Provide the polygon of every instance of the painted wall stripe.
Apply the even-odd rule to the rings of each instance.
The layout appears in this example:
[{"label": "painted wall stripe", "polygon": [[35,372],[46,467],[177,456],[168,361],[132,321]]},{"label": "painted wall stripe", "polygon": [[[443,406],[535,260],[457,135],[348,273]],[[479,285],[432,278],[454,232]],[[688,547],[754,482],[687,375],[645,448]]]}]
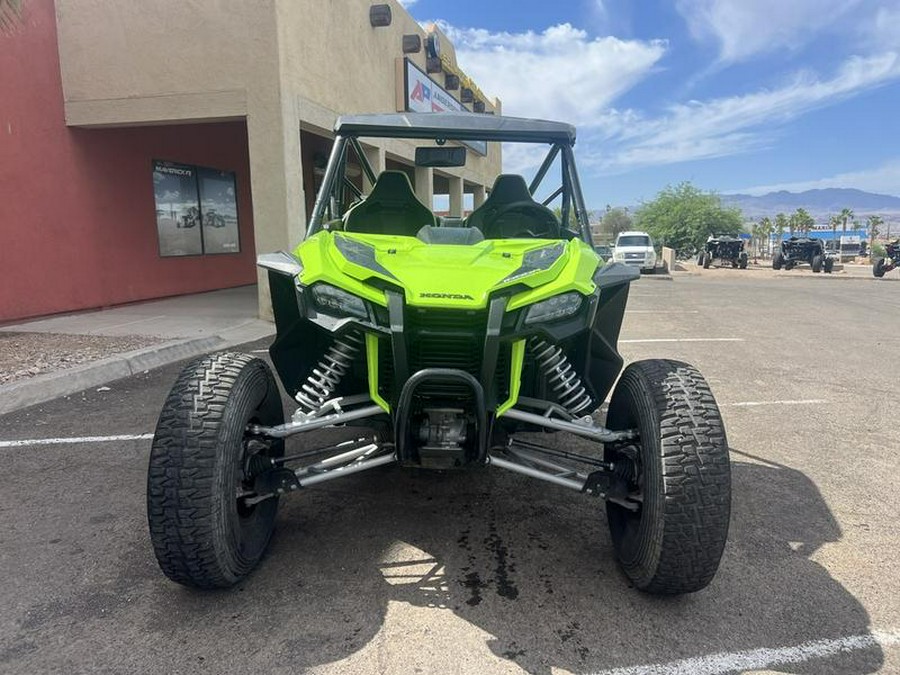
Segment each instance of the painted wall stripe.
[{"label": "painted wall stripe", "polygon": [[794,664],[872,648],[900,645],[900,629],[832,639],[826,639],[806,642],[798,645],[778,648],[764,648],[728,653],[719,653],[664,663],[635,666],[601,671],[595,675],[676,675],[681,674],[708,675],[764,669],[787,664]]},{"label": "painted wall stripe", "polygon": [[153,438],[153,433],[147,433],[143,434],[129,434],[105,436],[74,437],[66,438],[56,438],[28,439],[0,441],[0,448],[20,447],[40,445],[53,445],[70,444],[111,442],[137,440],[148,440]]}]

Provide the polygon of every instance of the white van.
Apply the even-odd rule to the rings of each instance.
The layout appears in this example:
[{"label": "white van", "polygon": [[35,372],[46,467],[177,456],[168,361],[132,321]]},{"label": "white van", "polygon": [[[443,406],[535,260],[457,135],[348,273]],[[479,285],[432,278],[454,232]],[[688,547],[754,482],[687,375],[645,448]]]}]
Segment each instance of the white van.
[{"label": "white van", "polygon": [[637,267],[643,272],[651,272],[655,270],[657,258],[651,237],[646,232],[634,231],[628,231],[618,234],[613,255],[613,261]]}]

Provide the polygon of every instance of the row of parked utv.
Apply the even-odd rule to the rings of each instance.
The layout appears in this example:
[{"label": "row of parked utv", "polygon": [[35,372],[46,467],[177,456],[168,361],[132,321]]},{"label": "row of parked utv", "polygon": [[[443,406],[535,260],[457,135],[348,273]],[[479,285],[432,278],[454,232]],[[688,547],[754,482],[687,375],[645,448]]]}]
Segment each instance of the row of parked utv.
[{"label": "row of parked utv", "polygon": [[[809,265],[814,273],[832,273],[836,259],[828,255],[823,240],[809,237],[792,237],[782,242],[780,250],[776,251],[772,260],[772,269],[777,270],[790,270],[801,264]],[[698,255],[697,264],[706,270],[712,266],[745,269],[749,260],[743,239],[727,236],[721,237],[710,237]],[[885,248],[885,257],[873,258],[873,274],[877,279],[900,266],[900,238],[887,244]]]},{"label": "row of parked utv", "polygon": [[[772,267],[776,270],[790,270],[801,264],[808,264],[815,273],[825,272],[832,273],[835,260],[827,256],[823,241],[819,239],[792,237],[782,242],[780,250],[776,251],[772,260]],[[747,268],[749,259],[744,240],[729,236],[710,237],[698,257],[697,264],[707,269],[713,266],[741,269]]]}]

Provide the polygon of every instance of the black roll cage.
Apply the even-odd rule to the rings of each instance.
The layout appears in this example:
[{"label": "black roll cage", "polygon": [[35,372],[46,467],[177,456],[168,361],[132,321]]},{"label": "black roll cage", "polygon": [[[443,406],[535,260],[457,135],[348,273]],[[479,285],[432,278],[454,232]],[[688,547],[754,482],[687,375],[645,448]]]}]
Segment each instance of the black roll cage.
[{"label": "black roll cage", "polygon": [[[346,189],[358,198],[363,196],[361,192],[345,175],[349,148],[352,148],[368,181],[373,185],[377,177],[359,141],[359,137],[388,138],[407,138],[440,142],[448,140],[438,135],[433,127],[427,130],[431,133],[417,133],[415,128],[396,129],[375,125],[368,127],[358,124],[343,130],[340,119],[336,127],[337,133],[307,229],[306,237],[312,236],[323,229],[323,223],[343,217]],[[549,150],[529,186],[529,190],[533,196],[544,180],[557,157],[561,158],[561,184],[542,203],[545,207],[561,195],[562,199],[560,218],[562,227],[568,229],[567,224],[573,211],[579,230],[577,234],[589,245],[593,245],[588,217],[572,148],[574,141],[574,129],[571,134],[543,141],[550,144]],[[464,130],[467,139],[493,141],[507,140],[534,143],[541,142],[533,138],[521,138],[491,137],[497,134],[481,134],[473,130],[472,138],[468,138],[469,130]],[[447,129],[446,136],[456,140],[460,131]],[[535,124],[550,124],[535,120]]]}]

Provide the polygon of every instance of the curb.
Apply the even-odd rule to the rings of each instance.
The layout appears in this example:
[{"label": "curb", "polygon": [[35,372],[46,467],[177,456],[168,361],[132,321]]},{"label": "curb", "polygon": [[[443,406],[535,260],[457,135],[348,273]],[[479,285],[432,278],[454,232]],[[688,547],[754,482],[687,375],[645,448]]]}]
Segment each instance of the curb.
[{"label": "curb", "polygon": [[185,359],[234,346],[263,337],[237,333],[230,339],[221,335],[168,342],[134,351],[124,353],[94,362],[36,376],[32,378],[0,386],[0,415],[74,393]]},{"label": "curb", "polygon": [[880,281],[880,279],[858,276],[854,276],[848,275],[844,276],[820,274],[814,276],[812,275],[807,276],[795,275],[774,275],[772,279],[792,279],[819,278],[835,280],[856,281]]}]

